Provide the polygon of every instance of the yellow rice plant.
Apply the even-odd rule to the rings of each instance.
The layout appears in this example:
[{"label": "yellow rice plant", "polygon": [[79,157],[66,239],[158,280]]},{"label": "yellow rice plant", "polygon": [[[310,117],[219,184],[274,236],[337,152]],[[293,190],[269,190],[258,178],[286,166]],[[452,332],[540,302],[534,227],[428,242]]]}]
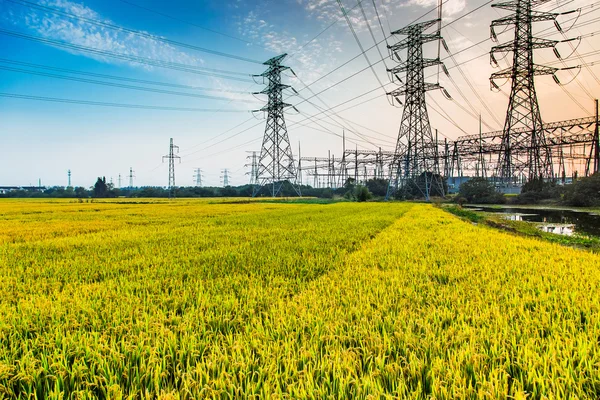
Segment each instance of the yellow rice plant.
[{"label": "yellow rice plant", "polygon": [[180,200],[147,204],[131,202],[83,203],[53,202],[1,202],[2,233],[0,247],[0,397],[15,398],[461,398],[598,398],[600,394],[600,256],[469,224],[430,206],[404,203],[271,204],[252,202],[245,204]]}]

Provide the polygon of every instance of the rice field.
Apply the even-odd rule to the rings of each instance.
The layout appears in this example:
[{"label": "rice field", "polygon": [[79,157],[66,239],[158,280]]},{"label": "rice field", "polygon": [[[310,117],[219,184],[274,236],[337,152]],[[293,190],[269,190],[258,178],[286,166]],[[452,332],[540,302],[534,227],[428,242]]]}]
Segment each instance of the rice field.
[{"label": "rice field", "polygon": [[181,200],[141,202],[0,201],[0,398],[75,399],[309,398],[516,399],[600,398],[600,255],[505,233],[468,223],[430,205],[403,203],[284,204],[251,202],[244,204]]}]

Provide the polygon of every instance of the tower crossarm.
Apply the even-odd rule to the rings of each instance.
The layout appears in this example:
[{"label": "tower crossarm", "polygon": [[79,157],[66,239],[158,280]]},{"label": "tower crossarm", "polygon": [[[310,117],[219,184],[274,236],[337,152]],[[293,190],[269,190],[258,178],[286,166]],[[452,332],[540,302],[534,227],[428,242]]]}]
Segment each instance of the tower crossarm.
[{"label": "tower crossarm", "polygon": [[274,101],[273,104],[268,104],[261,108],[261,109],[254,110],[251,112],[267,112],[281,109],[282,108],[292,107],[292,105],[288,103]]},{"label": "tower crossarm", "polygon": [[[392,68],[387,69],[387,71],[393,74],[397,74],[402,73],[407,71],[410,67],[406,62],[402,62],[399,66]],[[436,59],[423,59],[423,62],[422,67],[425,68],[438,65],[443,64],[439,58],[434,58]]]},{"label": "tower crossarm", "polygon": [[263,90],[259,92],[254,92],[253,94],[257,95],[260,94],[268,94],[275,90],[283,90],[291,87],[290,85],[282,84],[278,83],[280,84],[274,84],[270,85],[266,88]]},{"label": "tower crossarm", "polygon": [[[519,5],[519,4],[518,0],[514,1],[504,2],[492,4],[492,8],[497,8],[504,9],[512,11],[516,11],[518,9]],[[529,3],[531,4],[531,8],[535,8],[540,6],[552,0],[531,0]]]},{"label": "tower crossarm", "polygon": [[386,94],[396,97],[404,96],[404,95],[416,93],[423,91],[429,91],[439,89],[442,87],[437,83],[424,83],[423,86],[424,87],[408,86],[405,85]]},{"label": "tower crossarm", "polygon": [[359,149],[357,150],[346,150],[345,153],[345,157],[350,160],[352,155],[353,156],[365,156],[378,155],[391,156],[396,155],[394,151],[372,150],[367,150]]},{"label": "tower crossarm", "polygon": [[[552,21],[556,19],[559,14],[557,13],[549,13],[545,12],[531,11],[531,22]],[[513,25],[517,23],[518,19],[516,14],[512,14],[505,17],[494,20],[490,23],[492,28],[498,26]]]},{"label": "tower crossarm", "polygon": [[[392,54],[396,52],[401,50],[406,49],[410,46],[411,42],[414,38],[412,37],[408,37],[393,45],[388,45],[389,50]],[[435,33],[429,34],[419,34],[419,42],[422,44],[430,42],[437,40],[441,40],[441,36],[439,32]]]},{"label": "tower crossarm", "polygon": [[266,71],[261,74],[257,74],[251,76],[253,77],[267,77],[271,76],[275,74],[278,74],[286,70],[290,69],[290,67],[281,65],[272,65],[269,70]]},{"label": "tower crossarm", "polygon": [[[547,66],[535,65],[533,67],[533,75],[535,76],[548,75],[552,75],[560,69],[556,68]],[[501,71],[494,73],[490,76],[490,80],[499,79],[504,79],[513,77],[513,72],[514,72],[512,68],[508,68]],[[524,75],[528,73],[527,71],[516,71],[515,75],[518,76]]]},{"label": "tower crossarm", "polygon": [[303,161],[324,162],[328,162],[330,159],[326,157],[302,157],[300,159]]},{"label": "tower crossarm", "polygon": [[410,35],[415,33],[422,32],[428,29],[436,24],[441,20],[436,19],[435,20],[431,20],[418,23],[407,26],[395,31],[391,32],[392,35]]},{"label": "tower crossarm", "polygon": [[[561,121],[552,122],[543,124],[543,129],[547,134],[552,135],[559,131],[571,131],[576,128],[579,131],[591,131],[595,122],[595,117],[591,116],[590,117],[586,117]],[[469,141],[478,141],[481,139],[501,139],[503,134],[502,129],[497,131],[487,132],[480,135],[478,134],[461,136],[457,138],[456,142]],[[513,130],[512,134],[526,133],[531,131],[531,128],[521,127]]]},{"label": "tower crossarm", "polygon": [[[560,41],[554,40],[543,39],[537,38],[531,38],[531,47],[533,50],[547,48],[554,48]],[[502,53],[506,53],[515,50],[515,45],[513,41],[511,41],[492,47],[490,52],[491,54]]]},{"label": "tower crossarm", "polygon": [[264,62],[263,65],[276,66],[280,66],[280,62],[283,61],[284,58],[287,57],[287,53],[283,53],[283,54],[273,57],[270,59]]}]

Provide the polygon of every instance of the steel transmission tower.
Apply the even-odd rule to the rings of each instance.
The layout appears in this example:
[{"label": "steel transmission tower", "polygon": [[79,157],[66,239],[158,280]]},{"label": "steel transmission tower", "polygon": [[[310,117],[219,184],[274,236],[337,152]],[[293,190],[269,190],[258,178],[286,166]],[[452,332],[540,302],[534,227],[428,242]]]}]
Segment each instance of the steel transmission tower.
[{"label": "steel transmission tower", "polygon": [[195,171],[194,177],[195,181],[195,185],[198,187],[202,187],[202,171],[200,168],[196,168]]},{"label": "steel transmission tower", "polygon": [[[407,35],[400,42],[388,46],[392,59],[400,64],[388,70],[392,77],[399,81],[401,87],[387,94],[401,104],[400,98],[404,96],[404,106],[386,198],[390,197],[398,190],[405,192],[412,189],[429,201],[431,193],[437,193],[444,196],[444,189],[443,180],[440,174],[437,156],[437,144],[434,139],[431,128],[426,103],[426,92],[438,89],[445,90],[437,83],[425,83],[424,71],[426,68],[444,64],[440,61],[439,52],[437,58],[432,59],[423,57],[423,44],[442,40],[439,27],[440,19],[428,21],[411,25],[391,33],[395,35]],[[438,23],[437,31],[428,34],[423,32]],[[406,61],[402,60],[398,52],[407,49]],[[402,73],[406,74],[404,81],[399,77]]]},{"label": "steel transmission tower", "polygon": [[173,144],[173,138],[170,138],[169,154],[163,157],[163,163],[166,157],[169,161],[169,177],[168,182],[169,198],[173,197],[175,193],[174,194],[175,184],[175,160],[178,159],[180,163],[182,158],[174,153],[179,152],[179,147]]},{"label": "steel transmission tower", "polygon": [[263,64],[268,66],[266,71],[254,77],[262,77],[263,81],[267,86],[264,90],[256,94],[268,94],[268,104],[259,110],[267,113],[266,125],[258,164],[257,181],[253,189],[253,197],[257,195],[263,186],[271,186],[270,192],[274,198],[279,194],[285,181],[290,182],[299,196],[301,192],[295,183],[296,177],[296,171],[284,116],[284,109],[292,106],[283,101],[283,90],[291,87],[281,83],[281,73],[290,68],[281,64],[287,53],[272,58]]},{"label": "steel transmission tower", "polygon": [[134,184],[134,172],[132,168],[133,167],[130,167],[129,176],[129,188],[132,189]]},{"label": "steel transmission tower", "polygon": [[[514,13],[491,22],[491,39],[498,42],[494,27],[514,25],[514,40],[492,47],[490,54],[492,64],[498,66],[495,55],[513,52],[513,63],[511,67],[492,74],[490,78],[491,86],[497,88],[496,79],[511,79],[512,83],[510,98],[503,131],[503,136],[496,174],[502,185],[516,184],[518,176],[525,175],[530,179],[539,177],[550,178],[554,175],[550,149],[546,145],[538,101],[534,84],[534,75],[552,75],[559,69],[535,64],[533,59],[534,49],[554,48],[558,42],[534,37],[532,33],[532,23],[543,21],[555,21],[558,14],[535,11],[533,9],[551,0],[515,0],[493,4],[492,7],[508,10]],[[523,127],[530,129],[530,135],[514,135],[515,129]],[[517,157],[512,150],[527,149],[527,157]]]},{"label": "steel transmission tower", "polygon": [[71,171],[69,168],[68,173],[68,186],[66,187],[70,187],[72,186],[71,183]]},{"label": "steel transmission tower", "polygon": [[221,171],[222,174],[220,178],[222,179],[223,187],[227,187],[230,186],[230,174],[228,169],[226,168]]},{"label": "steel transmission tower", "polygon": [[[246,157],[251,159],[251,165],[250,163],[251,168],[250,175],[250,185],[258,185],[259,180],[258,179],[258,159],[257,152],[252,150],[251,155]],[[247,167],[248,165],[249,164],[244,165]]]}]

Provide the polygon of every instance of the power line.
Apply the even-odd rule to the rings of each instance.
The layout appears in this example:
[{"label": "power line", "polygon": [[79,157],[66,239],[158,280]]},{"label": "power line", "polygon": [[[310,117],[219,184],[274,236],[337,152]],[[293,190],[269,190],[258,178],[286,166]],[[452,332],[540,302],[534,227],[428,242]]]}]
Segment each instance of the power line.
[{"label": "power line", "polygon": [[[126,61],[163,68],[203,75],[244,82],[253,83],[248,79],[243,79],[238,77],[225,75],[223,74],[238,74],[248,76],[245,74],[234,72],[211,69],[184,64],[151,59],[137,56],[132,56],[127,54],[108,51],[81,45],[72,44],[67,42],[44,38],[3,29],[0,29],[0,33],[5,35],[65,48],[78,51],[85,52],[101,56],[114,58]],[[217,72],[211,72],[209,71],[219,71]]]},{"label": "power line", "polygon": [[10,93],[0,93],[0,97],[50,102],[61,103],[76,104],[94,106],[139,109],[155,110],[174,111],[197,112],[207,112],[224,113],[229,112],[236,113],[249,112],[246,110],[220,109],[189,108],[181,107],[169,107],[132,104],[127,104],[104,102],[91,101],[70,99],[49,97],[25,95]]},{"label": "power line", "polygon": [[165,43],[214,55],[262,65],[262,62],[248,58],[235,55],[219,51],[209,49],[172,40],[154,35],[144,32],[119,26],[113,24],[74,14],[51,7],[45,6],[27,1],[28,0],[5,0],[7,1],[27,7],[50,12],[60,15],[84,21],[93,25],[99,26],[132,34],[145,38]]},{"label": "power line", "polygon": [[125,89],[143,91],[156,93],[205,99],[221,101],[235,101],[245,103],[252,103],[257,101],[255,100],[250,100],[234,99],[223,97],[181,92],[135,86],[122,84],[111,82],[99,81],[90,79],[67,76],[38,71],[34,71],[22,69],[3,66],[0,66],[0,70],[22,73],[58,79],[67,80],[84,83],[121,88]]},{"label": "power line", "polygon": [[[377,43],[377,40],[371,27],[364,8],[361,3],[359,3],[361,12],[367,26],[369,32],[374,44],[378,44]],[[383,61],[384,65],[386,65],[386,69],[388,67],[387,66],[385,62],[385,58],[382,53],[381,50],[378,45],[376,47],[378,53]],[[385,39],[386,37],[385,32],[383,36]],[[373,4],[375,7],[375,3],[374,0],[373,0]],[[382,31],[383,33],[383,27],[381,27]],[[380,20],[380,24],[381,26],[381,22]]]},{"label": "power line", "polygon": [[[337,108],[341,106],[378,90],[379,87],[362,94],[330,108],[330,110]],[[464,15],[448,23],[444,27],[449,25],[453,23],[467,15],[473,12],[490,3],[491,1],[484,4]],[[340,111],[344,111],[346,110],[363,104],[379,98],[379,96],[376,96],[367,100],[349,107]],[[225,141],[261,124],[258,123],[230,137],[226,138],[220,142],[215,144],[216,145]],[[487,41],[490,39],[486,39],[480,42],[454,53],[455,55],[468,50],[469,49]],[[360,57],[361,53],[355,57],[327,74],[325,76],[344,66],[358,57]],[[487,53],[480,56],[478,56],[467,61],[458,64],[465,64],[483,56],[487,55]],[[322,111],[312,116],[318,115],[325,113]],[[356,75],[356,73],[351,76],[344,79],[344,81],[351,77]],[[368,67],[358,72],[360,73],[368,68]],[[237,126],[240,126],[244,123],[250,121],[248,120]],[[248,143],[258,140],[259,139],[254,139]],[[320,77],[317,81],[322,79],[324,76]],[[306,117],[303,121],[309,120]],[[311,85],[317,82],[315,81],[309,85]],[[235,147],[238,148],[242,146],[242,145]],[[330,86],[332,87],[325,89],[327,90],[334,86]],[[228,131],[235,129],[234,127]],[[219,136],[227,132],[227,131],[219,135]],[[220,152],[214,154],[222,154]],[[294,121],[290,126],[295,123]],[[379,63],[379,61],[373,64]]]},{"label": "power line", "polygon": [[[382,34],[384,38],[388,36],[385,33],[382,23],[378,10],[375,0],[372,0],[373,7],[375,11],[377,18]],[[391,33],[391,29],[390,27],[390,31]],[[386,42],[387,44],[387,41]]]},{"label": "power line", "polygon": [[[343,18],[338,18],[315,36],[311,39],[298,48],[294,53],[289,56],[289,60],[290,59],[294,57],[299,53],[300,53],[302,49],[315,40],[340,21]],[[356,5],[355,5],[351,8],[348,10],[350,11],[354,10],[360,4],[364,1],[367,1],[365,0],[358,0]]]},{"label": "power line", "polygon": [[219,89],[205,87],[186,85],[176,84],[165,82],[132,78],[127,77],[103,74],[89,72],[45,65],[0,58],[0,63],[24,66],[28,67],[72,74],[82,75],[114,80],[152,85],[175,88],[182,89],[186,89],[204,91],[213,91],[240,94],[251,94],[247,91],[242,91]]},{"label": "power line", "polygon": [[[243,125],[246,123],[255,119],[256,118],[252,117],[235,126],[226,130],[207,140],[196,145],[189,147],[188,150],[191,149],[198,147],[207,143]],[[188,155],[197,153],[199,151],[197,151],[185,154],[186,156]],[[253,127],[259,125],[257,124],[258,125],[253,125]],[[211,146],[208,147],[212,147],[212,144]]]},{"label": "power line", "polygon": [[[459,72],[463,79],[467,84],[471,91],[476,97],[491,117],[498,125],[498,126],[502,126],[502,124],[492,111],[485,100],[481,96],[475,89],[472,84],[470,78],[469,80],[447,45],[444,41],[444,47],[450,57],[456,66]],[[474,108],[470,102],[462,93],[462,92],[456,83],[455,86],[461,95],[473,110],[474,112]],[[450,79],[453,81],[453,78]],[[486,124],[489,127],[490,126]]]},{"label": "power line", "polygon": [[[379,60],[358,71],[336,83],[328,87],[314,95],[308,98],[310,99],[328,90],[361,73],[375,65],[383,61],[384,60]],[[351,62],[362,55],[362,52],[356,56],[330,71],[324,75],[314,81],[310,83],[304,88],[298,91],[301,92],[308,87],[313,85],[327,76]],[[488,0],[487,2],[473,10],[472,10],[441,27],[443,28],[461,19],[475,11],[490,3],[495,0]],[[431,12],[436,10],[437,6],[413,21],[417,21],[425,16]],[[365,51],[367,51],[371,49],[376,46],[372,46]],[[450,0],[446,0],[441,3],[443,4],[445,3]],[[384,40],[378,42],[380,45]],[[466,50],[464,48],[461,52]],[[302,104],[302,102],[298,104],[296,105]],[[457,52],[456,54],[461,53]]]},{"label": "power line", "polygon": [[[306,86],[311,86],[345,66],[363,55],[363,53],[360,53],[340,65],[317,79]],[[437,6],[420,16],[411,22],[411,24],[421,19],[433,11],[437,10]],[[378,42],[377,45],[383,43],[387,38],[391,37],[391,35],[383,40]],[[373,49],[376,45],[369,47],[366,51]],[[370,65],[375,65],[383,61],[381,60]],[[450,0],[445,0],[441,3],[444,4]],[[369,68],[369,66],[361,71],[361,72]],[[489,3],[494,0],[489,0],[488,3]],[[463,18],[459,17],[458,19]],[[305,90],[301,89],[300,91]]]},{"label": "power line", "polygon": [[228,34],[211,29],[176,17],[174,17],[165,13],[151,9],[145,6],[140,5],[126,0],[119,0],[122,2],[130,5],[164,17],[169,19],[190,25],[210,32],[230,38],[236,40],[249,44],[253,44],[253,43],[239,37]]},{"label": "power line", "polygon": [[[383,90],[384,86],[374,69],[373,66],[368,57],[365,50],[362,45],[347,14],[340,0],[336,0],[346,20],[347,24],[351,31],[355,40],[361,51],[361,53],[367,62],[368,65],[376,79],[380,85]],[[383,62],[383,56],[382,59]]]}]

